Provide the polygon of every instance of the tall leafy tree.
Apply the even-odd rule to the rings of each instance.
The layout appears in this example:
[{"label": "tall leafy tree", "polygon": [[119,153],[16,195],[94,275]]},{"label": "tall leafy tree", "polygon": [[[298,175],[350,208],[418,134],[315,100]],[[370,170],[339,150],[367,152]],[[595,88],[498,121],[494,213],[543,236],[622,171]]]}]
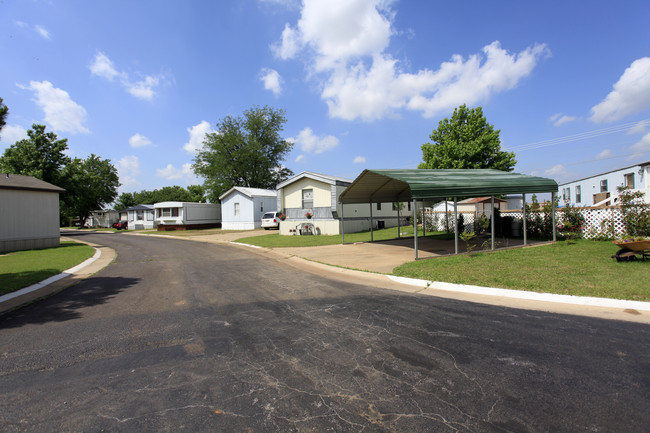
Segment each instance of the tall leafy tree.
[{"label": "tall leafy tree", "polygon": [[136,200],[135,195],[136,193],[129,192],[125,192],[120,194],[118,198],[116,199],[114,209],[116,210],[120,210],[128,208],[137,205],[138,203]]},{"label": "tall leafy tree", "polygon": [[79,218],[82,228],[92,211],[102,209],[108,204],[114,201],[117,196],[117,190],[120,185],[117,170],[108,159],[104,160],[92,153],[87,159],[74,158],[62,171],[63,187],[68,191],[63,196],[62,209],[65,215],[70,217],[74,216]]},{"label": "tall leafy tree", "polygon": [[246,111],[239,117],[228,116],[217,123],[215,133],[206,134],[203,147],[196,155],[193,166],[194,172],[205,179],[205,185],[210,201],[216,203],[221,194],[234,186],[240,186],[271,189],[294,173],[281,164],[294,145],[280,136],[286,122],[285,110],[267,107],[254,107]]},{"label": "tall leafy tree", "polygon": [[27,131],[28,138],[19,141],[7,148],[0,160],[0,172],[33,176],[42,180],[59,186],[62,167],[70,162],[70,158],[63,152],[67,149],[67,139],[59,139],[54,132],[45,132],[46,127],[43,125],[33,124],[32,129]]},{"label": "tall leafy tree", "polygon": [[6,118],[8,114],[8,108],[3,102],[3,100],[0,96],[0,132],[2,129],[6,124]]},{"label": "tall leafy tree", "polygon": [[433,130],[430,136],[431,141],[422,145],[423,161],[417,168],[424,169],[496,169],[510,172],[516,164],[515,153],[501,150],[500,130],[495,130],[493,125],[489,124],[483,114],[481,107],[469,109],[465,104],[455,109],[451,119],[446,118],[439,122],[438,128]]},{"label": "tall leafy tree", "polygon": [[206,201],[206,196],[205,198],[206,192],[205,187],[201,185],[189,185],[187,188],[191,195],[191,197],[190,201],[192,202],[205,203]]}]

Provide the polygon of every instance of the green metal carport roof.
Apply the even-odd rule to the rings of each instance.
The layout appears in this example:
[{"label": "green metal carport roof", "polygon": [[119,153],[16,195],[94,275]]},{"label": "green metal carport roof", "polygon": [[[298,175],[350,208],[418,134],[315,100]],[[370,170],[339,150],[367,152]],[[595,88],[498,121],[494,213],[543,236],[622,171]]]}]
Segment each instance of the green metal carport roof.
[{"label": "green metal carport roof", "polygon": [[551,179],[491,169],[443,169],[439,170],[423,169],[403,169],[369,170],[365,169],[341,195],[339,199],[341,203],[364,203],[391,202],[429,199],[447,197],[472,197],[511,194],[557,192],[558,183]]}]

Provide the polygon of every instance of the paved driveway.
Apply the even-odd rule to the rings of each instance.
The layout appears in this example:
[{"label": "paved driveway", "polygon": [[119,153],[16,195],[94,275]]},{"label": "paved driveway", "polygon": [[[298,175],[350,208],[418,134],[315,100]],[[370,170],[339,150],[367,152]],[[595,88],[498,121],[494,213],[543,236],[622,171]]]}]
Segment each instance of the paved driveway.
[{"label": "paved driveway", "polygon": [[217,244],[118,234],[78,234],[82,238],[116,248],[117,260],[93,277],[49,299],[0,317],[0,431],[287,431],[587,432],[604,431],[646,432],[650,421],[650,329],[648,325],[527,311],[389,291],[325,278],[241,248]]}]

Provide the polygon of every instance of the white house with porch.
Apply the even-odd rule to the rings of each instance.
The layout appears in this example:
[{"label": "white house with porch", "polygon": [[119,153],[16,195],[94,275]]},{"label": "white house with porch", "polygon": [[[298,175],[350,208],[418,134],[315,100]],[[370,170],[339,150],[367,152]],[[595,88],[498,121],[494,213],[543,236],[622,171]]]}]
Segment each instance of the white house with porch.
[{"label": "white house with porch", "polygon": [[[286,215],[286,220],[280,223],[280,235],[297,235],[305,224],[312,224],[316,234],[332,235],[341,234],[341,216],[345,215],[345,232],[349,233],[370,230],[371,218],[373,222],[373,228],[380,228],[397,226],[398,210],[392,203],[381,203],[351,204],[343,206],[339,202],[339,196],[353,182],[348,179],[305,171],[277,185],[277,209]],[[410,216],[406,203],[402,212],[402,217]]]},{"label": "white house with porch", "polygon": [[119,221],[128,221],[128,230],[136,230],[151,229],[155,228],[154,206],[149,204],[139,204],[119,211]]},{"label": "white house with porch", "polygon": [[271,212],[276,210],[276,191],[256,188],[240,187],[233,187],[219,197],[221,203],[222,225],[222,230],[252,230],[261,227],[261,219],[265,212]]},{"label": "white house with porch", "polygon": [[568,203],[575,207],[604,206],[617,204],[618,188],[620,186],[630,189],[645,192],[645,202],[650,204],[650,161],[625,167],[615,170],[598,174],[585,178],[559,185],[560,199],[560,203]]}]

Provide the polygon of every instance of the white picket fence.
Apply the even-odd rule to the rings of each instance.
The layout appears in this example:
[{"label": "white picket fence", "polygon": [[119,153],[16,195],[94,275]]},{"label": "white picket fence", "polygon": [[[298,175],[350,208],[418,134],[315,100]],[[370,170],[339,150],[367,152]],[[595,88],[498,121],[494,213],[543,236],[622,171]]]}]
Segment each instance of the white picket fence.
[{"label": "white picket fence", "polygon": [[[582,232],[585,238],[593,238],[606,233],[611,235],[613,228],[614,236],[617,237],[625,234],[625,229],[620,208],[616,207],[609,207],[597,208],[588,207],[584,208],[576,208],[583,216],[585,220]],[[454,231],[454,212],[426,211],[425,215],[426,227],[427,231]],[[475,212],[458,212],[459,217],[463,215],[464,228],[466,232],[476,231],[475,222],[477,217]],[[520,210],[501,210],[501,217],[510,216],[519,221],[523,220],[523,212]],[[556,209],[556,222],[558,226],[562,225],[564,214],[562,208]],[[544,214],[535,212],[527,215],[529,219],[537,215],[544,216]]]}]

